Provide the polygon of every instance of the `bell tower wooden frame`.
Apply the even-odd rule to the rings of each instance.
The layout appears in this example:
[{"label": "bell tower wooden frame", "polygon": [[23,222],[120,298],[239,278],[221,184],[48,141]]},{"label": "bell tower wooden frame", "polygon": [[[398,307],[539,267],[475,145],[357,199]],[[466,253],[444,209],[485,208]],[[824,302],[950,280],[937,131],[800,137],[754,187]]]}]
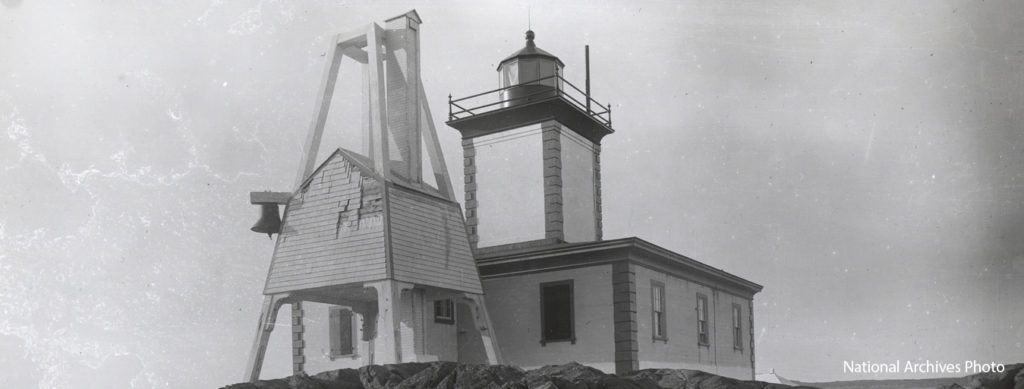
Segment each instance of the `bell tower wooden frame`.
[{"label": "bell tower wooden frame", "polygon": [[[391,153],[388,140],[389,135],[396,137],[399,145],[398,154],[411,164],[402,172],[413,186],[422,184],[420,146],[426,149],[432,171],[441,195],[448,200],[454,200],[452,187],[420,76],[418,31],[421,20],[415,10],[386,21],[386,29],[373,22],[366,28],[335,35],[335,43],[329,49],[321,84],[317,91],[316,111],[303,146],[303,154],[296,180],[295,187],[301,185],[314,168],[342,60],[346,57],[363,65],[363,98],[365,107],[363,125],[363,153],[375,162],[374,169],[386,179],[391,178],[393,168],[384,168]],[[385,71],[402,73],[405,77],[386,77]],[[389,110],[400,113],[390,117]],[[399,109],[393,109],[396,104],[404,105]]]},{"label": "bell tower wooden frame", "polygon": [[[248,381],[258,381],[269,339],[280,307],[288,302],[293,306],[292,324],[295,371],[302,371],[303,332],[302,323],[303,301],[345,305],[364,317],[364,337],[371,337],[369,346],[374,348],[367,363],[380,364],[416,361],[420,351],[408,345],[415,342],[406,331],[400,331],[403,301],[410,300],[407,294],[417,290],[461,300],[470,307],[475,327],[482,338],[483,353],[489,363],[502,363],[501,356],[484,301],[482,287],[468,240],[461,208],[456,201],[420,76],[419,31],[421,20],[414,10],[385,21],[384,27],[374,23],[351,32],[336,35],[328,51],[321,84],[317,91],[314,113],[303,147],[294,189],[288,193],[275,192],[260,195],[273,197],[286,207],[264,293],[265,297],[244,378]],[[309,212],[315,207],[309,206],[316,186],[333,179],[325,174],[333,165],[349,169],[348,185],[359,185],[360,197],[365,185],[372,185],[377,215],[375,246],[379,248],[378,275],[334,281],[316,271],[337,274],[352,270],[346,253],[335,248],[318,259],[320,268],[286,263],[289,274],[282,276],[276,273],[282,262],[298,260],[283,258],[282,248],[305,240],[298,226],[289,227],[289,213]],[[317,168],[317,159],[341,64],[346,57],[362,65],[362,156],[343,149],[336,150]],[[326,217],[337,213],[337,228],[342,229],[351,203],[335,201],[321,213]],[[296,286],[274,280],[294,278],[295,269],[302,269],[318,279],[317,283]],[[442,248],[441,252],[414,252],[408,242],[425,242]],[[427,165],[436,185],[432,186],[422,176]],[[353,223],[360,229],[358,209]],[[425,225],[444,226],[431,232]],[[355,207],[367,205],[361,200],[356,200]],[[415,218],[419,224],[407,222]]]}]

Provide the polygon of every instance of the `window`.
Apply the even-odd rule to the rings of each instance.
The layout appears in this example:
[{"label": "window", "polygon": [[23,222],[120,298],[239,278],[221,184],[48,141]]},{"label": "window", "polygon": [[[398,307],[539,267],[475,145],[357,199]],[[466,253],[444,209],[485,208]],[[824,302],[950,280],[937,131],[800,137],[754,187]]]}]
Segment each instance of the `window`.
[{"label": "window", "polygon": [[709,345],[708,326],[707,296],[698,293],[697,298],[697,305],[698,331],[698,341],[699,345]]},{"label": "window", "polygon": [[539,82],[534,82],[539,78],[543,77],[540,72],[542,60],[535,58],[520,58],[518,61],[520,80],[521,83],[546,84],[550,83],[550,80],[547,80]]},{"label": "window", "polygon": [[330,355],[331,358],[350,356],[355,355],[355,346],[354,341],[356,338],[354,331],[352,311],[346,308],[334,306],[329,308],[329,334],[331,350]]},{"label": "window", "polygon": [[656,340],[667,340],[666,329],[665,300],[665,291],[664,284],[651,280],[652,300],[652,326],[653,338]]},{"label": "window", "polygon": [[573,280],[561,281],[540,284],[541,304],[541,324],[542,334],[541,345],[550,342],[568,341],[574,344],[576,340],[574,332],[574,311]]},{"label": "window", "polygon": [[450,299],[446,299],[442,300],[434,300],[434,320],[436,323],[449,324],[454,324],[454,302]]},{"label": "window", "polygon": [[513,86],[519,84],[519,65],[518,60],[512,60],[512,61],[505,63],[502,68],[500,84],[502,88]]},{"label": "window", "polygon": [[742,336],[741,305],[733,303],[732,306],[732,316],[733,324],[732,324],[734,340],[734,349],[738,350],[742,350],[743,348]]}]

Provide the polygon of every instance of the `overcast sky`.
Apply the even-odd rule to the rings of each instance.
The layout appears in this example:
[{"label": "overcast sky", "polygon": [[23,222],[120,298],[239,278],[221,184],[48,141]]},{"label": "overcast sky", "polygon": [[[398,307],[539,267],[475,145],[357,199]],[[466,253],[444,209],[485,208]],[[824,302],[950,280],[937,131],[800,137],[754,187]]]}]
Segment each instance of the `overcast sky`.
[{"label": "overcast sky", "polygon": [[[423,19],[421,48],[424,85],[461,200],[461,150],[457,132],[444,125],[447,93],[462,96],[497,88],[496,62],[522,47],[529,8],[538,46],[561,57],[571,82],[583,84],[583,44],[591,45],[593,93],[598,100],[612,103],[615,132],[601,144],[605,238],[637,236],[766,286],[755,298],[756,369],[806,381],[873,378],[842,373],[842,361],[963,360],[1021,362],[1024,350],[1024,140],[1024,7],[1008,1],[696,2],[386,2],[321,1],[299,5],[284,1],[64,2],[2,0],[0,10],[0,367],[0,381],[15,387],[217,387],[241,380],[255,328],[273,242],[248,230],[258,213],[248,200],[249,190],[291,190],[330,36],[416,8]],[[345,108],[337,108],[329,123],[326,149],[359,146],[358,130],[346,127]],[[277,331],[264,377],[289,375],[289,347]],[[335,104],[357,108],[357,94],[342,86]],[[358,85],[358,74],[343,66],[341,85]]]}]

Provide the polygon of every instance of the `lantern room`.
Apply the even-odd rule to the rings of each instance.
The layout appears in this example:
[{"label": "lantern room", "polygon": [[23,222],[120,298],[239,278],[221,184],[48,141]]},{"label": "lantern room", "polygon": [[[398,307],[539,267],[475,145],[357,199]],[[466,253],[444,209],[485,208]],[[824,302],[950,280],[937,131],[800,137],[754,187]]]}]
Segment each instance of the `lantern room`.
[{"label": "lantern room", "polygon": [[508,107],[553,96],[557,89],[561,89],[561,77],[564,64],[559,58],[537,47],[534,41],[535,33],[530,29],[526,34],[526,46],[520,50],[501,61],[498,67],[499,79],[499,86],[502,90],[501,93],[502,107]]},{"label": "lantern room", "polygon": [[587,50],[586,87],[580,88],[567,81],[563,71],[565,64],[556,56],[537,47],[534,41],[536,34],[532,31],[526,31],[526,46],[499,62],[497,69],[499,76],[499,88],[488,91],[454,99],[449,95],[448,125],[460,131],[465,139],[518,128],[554,119],[595,144],[599,144],[603,137],[612,133],[611,109],[610,104],[602,105],[590,96],[589,49]]}]

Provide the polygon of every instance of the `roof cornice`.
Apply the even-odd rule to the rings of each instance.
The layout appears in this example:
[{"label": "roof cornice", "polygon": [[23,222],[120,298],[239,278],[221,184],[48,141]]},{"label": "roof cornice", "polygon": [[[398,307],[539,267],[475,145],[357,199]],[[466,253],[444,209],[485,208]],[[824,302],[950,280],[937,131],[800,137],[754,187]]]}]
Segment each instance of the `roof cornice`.
[{"label": "roof cornice", "polygon": [[748,280],[674,252],[636,237],[580,243],[562,243],[540,246],[516,247],[506,250],[477,253],[477,263],[483,278],[491,278],[512,275],[607,264],[619,261],[626,261],[696,282],[730,290],[739,294],[751,296],[761,291],[763,286]]}]

